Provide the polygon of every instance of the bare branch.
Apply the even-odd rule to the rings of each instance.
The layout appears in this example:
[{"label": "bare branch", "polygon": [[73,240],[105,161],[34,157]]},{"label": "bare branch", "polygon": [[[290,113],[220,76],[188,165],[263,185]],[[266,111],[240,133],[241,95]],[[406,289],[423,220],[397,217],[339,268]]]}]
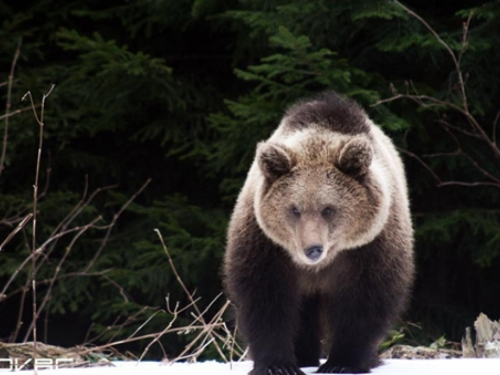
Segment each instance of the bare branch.
[{"label": "bare branch", "polygon": [[461,62],[468,45],[467,36],[471,20],[474,13],[475,12],[471,11],[466,21],[466,22],[463,23],[463,27],[462,42],[458,60],[458,66],[461,66]]},{"label": "bare branch", "polygon": [[[398,148],[399,151],[417,160],[433,177],[436,181],[436,185],[439,187],[452,186],[452,185],[473,187],[471,186],[492,186],[500,189],[500,183],[494,182],[474,182],[452,181],[447,181],[443,182],[439,176],[433,171],[431,167],[415,154],[403,149]],[[497,180],[495,177],[495,181]],[[466,154],[463,155],[467,156]],[[431,156],[433,155],[428,155]]]},{"label": "bare branch", "polygon": [[492,141],[495,146],[497,146],[496,141],[496,130],[500,116],[500,111],[498,111],[496,116],[494,122],[493,121]]},{"label": "bare branch", "polygon": [[0,302],[7,298],[6,292],[10,285],[17,276],[21,269],[23,269],[26,264],[36,255],[32,252],[29,256],[25,258],[23,262],[18,266],[9,279],[0,293]]},{"label": "bare branch", "polygon": [[[30,99],[35,117],[39,125],[39,144],[37,158],[35,180],[33,188],[33,223],[32,246],[32,268],[32,273],[31,277],[32,289],[33,318],[30,329],[29,329],[24,341],[26,342],[32,330],[34,348],[34,352],[33,354],[35,361],[37,357],[37,334],[36,323],[38,315],[36,300],[36,233],[37,213],[38,191],[39,171],[40,171],[42,148],[43,148],[44,118],[45,101],[54,89],[55,85],[52,85],[48,92],[43,95],[41,103],[41,111],[40,118],[38,118],[32,95],[29,91],[25,96],[28,95]],[[35,369],[34,373],[37,374],[37,370]]]},{"label": "bare branch", "polygon": [[495,181],[494,182],[493,186],[497,186],[500,187],[500,179],[497,178],[479,165],[479,164],[473,157],[466,153],[464,153],[464,155],[471,163],[474,167],[486,177],[493,181]]},{"label": "bare branch", "polygon": [[470,132],[456,126],[452,125],[448,122],[442,119],[436,121],[442,125],[443,125],[443,127],[454,130],[455,131],[463,134],[467,136],[477,138],[482,140],[482,138],[480,134]]},{"label": "bare branch", "polygon": [[[85,355],[94,352],[99,352],[105,349],[113,347],[119,345],[147,339],[155,338],[159,333],[151,333],[153,334],[148,334],[127,339],[120,340],[107,344],[89,348],[86,348],[79,352],[80,355]],[[221,327],[221,323],[210,325],[200,325],[189,327],[193,330],[200,330]],[[184,332],[186,329],[186,327],[172,327],[169,331],[169,333]]]},{"label": "bare branch", "polygon": [[[32,110],[32,107],[30,106],[22,108],[21,108],[11,112],[5,114],[0,116],[0,120],[6,119],[21,113]],[[35,105],[36,108],[40,107],[40,105]],[[4,136],[4,141],[5,139],[5,134]]]},{"label": "bare branch", "polygon": [[500,188],[500,184],[491,182],[473,182],[453,181],[447,181],[437,185],[441,187],[454,185],[461,186],[469,187],[486,186],[490,186],[498,188]]},{"label": "bare branch", "polygon": [[[192,295],[188,290],[179,275],[176,269],[167,247],[159,230],[155,228],[155,231],[159,237],[163,248],[167,256],[169,263],[176,278],[179,283],[191,302],[192,302],[195,309],[203,324],[207,324],[202,317],[202,315],[196,304]],[[227,360],[221,349],[214,339],[214,344],[217,350],[221,357],[227,362]],[[209,332],[210,336],[212,337],[211,333]]]},{"label": "bare branch", "polygon": [[150,177],[139,189],[136,193],[135,193],[125,202],[117,213],[113,217],[112,221],[109,226],[109,228],[104,237],[101,241],[101,245],[100,246],[87,266],[84,271],[85,272],[92,268],[96,260],[97,260],[106,244],[109,238],[111,231],[115,224],[117,220],[123,212],[149,184],[152,180]]},{"label": "bare branch", "polygon": [[21,37],[18,42],[17,48],[12,62],[7,84],[7,97],[5,114],[6,115],[2,117],[5,119],[4,127],[4,131],[2,151],[0,158],[0,176],[3,170],[6,156],[6,152],[8,140],[8,134],[9,122],[11,106],[11,98],[14,75],[16,64],[20,54],[21,47],[22,41]]},{"label": "bare branch", "polygon": [[[394,0],[399,6],[412,16],[421,22],[433,35],[440,44],[443,45],[447,52],[448,52],[454,63],[456,71],[458,75],[459,82],[462,100],[463,109],[468,112],[467,96],[466,95],[464,82],[460,66],[460,62],[451,48],[447,43],[443,41],[439,35],[424,19],[414,12],[396,0]],[[463,37],[465,38],[467,34],[465,32]],[[468,30],[468,23],[467,28]],[[469,19],[470,22],[470,16]]]},{"label": "bare branch", "polygon": [[33,216],[33,214],[31,213],[27,215],[18,225],[7,237],[0,246],[0,252],[1,252],[7,243],[22,229]]},{"label": "bare branch", "polygon": [[[88,188],[88,178],[86,175],[86,181],[84,190],[81,199],[68,215],[60,222],[46,241],[39,247],[44,249],[49,243],[52,243],[50,248],[45,254],[44,252],[45,258],[43,259],[47,259],[55,248],[57,243],[58,239],[65,235],[81,228],[81,227],[72,228],[68,230],[67,228],[81,213],[91,202],[98,194],[104,191],[115,188],[117,185],[113,185],[100,188],[97,189],[86,199]],[[46,260],[38,263],[38,270],[42,267]],[[105,226],[104,229],[109,229],[109,226]]]},{"label": "bare branch", "polygon": [[398,148],[399,151],[415,159],[433,176],[439,186],[442,182],[438,175],[433,171],[431,167],[415,154],[409,151],[404,149]]}]

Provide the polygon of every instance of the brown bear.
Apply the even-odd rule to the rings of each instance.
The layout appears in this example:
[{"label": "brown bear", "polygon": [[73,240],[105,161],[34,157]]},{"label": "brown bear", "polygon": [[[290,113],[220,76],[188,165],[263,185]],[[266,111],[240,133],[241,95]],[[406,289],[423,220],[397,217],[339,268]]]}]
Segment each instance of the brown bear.
[{"label": "brown bear", "polygon": [[413,277],[414,268],[412,258],[413,234],[403,164],[392,142],[367,116],[358,104],[333,92],[328,92],[292,106],[285,114],[279,126],[268,140],[258,144],[255,159],[237,201],[229,226],[224,268],[226,292],[236,308],[236,322],[248,344],[250,355],[254,362],[253,375],[288,375],[303,374],[299,367],[318,366],[323,343],[329,342],[327,361],[317,369],[319,373],[365,373],[378,364],[377,349],[392,324],[405,307]]}]

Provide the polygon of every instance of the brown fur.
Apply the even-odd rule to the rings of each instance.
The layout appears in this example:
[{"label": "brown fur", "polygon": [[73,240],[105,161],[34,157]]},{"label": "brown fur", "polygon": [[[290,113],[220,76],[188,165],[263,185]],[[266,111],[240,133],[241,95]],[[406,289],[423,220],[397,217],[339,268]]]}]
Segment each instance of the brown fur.
[{"label": "brown fur", "polygon": [[[412,232],[403,167],[391,142],[366,116],[358,105],[330,92],[310,101],[302,102],[288,110],[281,124],[269,140],[258,145],[256,158],[239,197],[230,223],[224,269],[226,290],[235,305],[239,326],[249,345],[254,364],[253,374],[301,374],[299,366],[319,366],[320,341],[326,337],[330,338],[327,363],[320,367],[319,372],[366,372],[378,362],[376,350],[391,324],[402,311],[406,303],[413,275],[412,250]],[[327,324],[320,323],[320,316],[327,317]]]}]

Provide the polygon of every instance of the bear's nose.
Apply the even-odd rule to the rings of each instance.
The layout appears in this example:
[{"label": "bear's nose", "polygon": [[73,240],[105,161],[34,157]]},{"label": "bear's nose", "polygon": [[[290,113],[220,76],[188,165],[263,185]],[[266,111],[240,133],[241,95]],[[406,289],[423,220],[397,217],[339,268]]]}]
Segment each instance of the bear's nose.
[{"label": "bear's nose", "polygon": [[308,258],[315,261],[319,259],[323,251],[323,247],[320,245],[313,245],[305,250],[305,253]]}]

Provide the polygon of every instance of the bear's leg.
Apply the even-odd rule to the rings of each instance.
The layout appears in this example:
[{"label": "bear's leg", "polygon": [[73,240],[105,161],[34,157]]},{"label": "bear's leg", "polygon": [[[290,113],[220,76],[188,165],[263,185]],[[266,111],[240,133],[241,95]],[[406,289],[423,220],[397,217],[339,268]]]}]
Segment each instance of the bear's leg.
[{"label": "bear's leg", "polygon": [[369,373],[371,368],[377,366],[379,362],[377,351],[380,343],[386,334],[398,311],[398,295],[391,292],[391,285],[376,283],[368,278],[364,280],[358,280],[357,285],[347,286],[342,292],[330,297],[329,306],[329,313],[331,317],[331,345],[327,362],[318,368],[318,373]]},{"label": "bear's leg", "polygon": [[227,287],[237,307],[237,324],[249,346],[250,356],[255,363],[251,375],[304,375],[297,365],[294,349],[295,337],[299,327],[300,299],[298,290],[296,270],[286,255],[274,245],[267,240],[258,244],[259,253],[250,248],[241,247],[244,251],[238,252],[242,256],[230,258],[227,269]]},{"label": "bear's leg", "polygon": [[254,361],[254,368],[251,375],[304,375],[298,367],[294,351],[294,341],[298,326],[300,308],[296,289],[287,281],[287,277],[277,269],[268,269],[261,273],[254,272],[251,283],[247,284],[252,289],[239,296],[247,295],[245,299],[240,299],[241,304],[238,323],[249,345],[251,357]]},{"label": "bear's leg", "polygon": [[338,306],[344,302],[336,302],[337,307],[330,310],[332,314],[333,325],[332,330],[331,345],[327,361],[318,369],[317,373],[369,373],[371,368],[378,364],[378,360],[377,349],[380,342],[386,332],[388,327],[387,320],[387,315],[383,314],[378,316],[370,315],[373,311],[366,305],[366,301],[358,304],[348,303],[348,306]]},{"label": "bear's leg", "polygon": [[319,296],[315,295],[313,296],[305,297],[302,302],[300,320],[300,326],[295,345],[295,353],[297,360],[297,366],[302,367],[319,366],[320,349],[319,326]]}]

